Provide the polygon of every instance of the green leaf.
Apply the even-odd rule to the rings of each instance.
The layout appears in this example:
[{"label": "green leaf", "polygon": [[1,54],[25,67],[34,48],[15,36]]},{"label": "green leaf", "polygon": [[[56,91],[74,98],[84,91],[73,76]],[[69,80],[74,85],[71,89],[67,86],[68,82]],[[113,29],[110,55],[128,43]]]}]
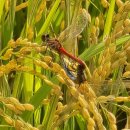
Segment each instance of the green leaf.
[{"label": "green leaf", "polygon": [[[50,87],[46,84],[44,82],[44,85],[40,87],[36,93],[32,96],[29,102],[31,104],[35,107],[35,109],[41,104],[42,100],[46,98],[51,89],[51,87]],[[28,121],[32,115],[34,113],[32,112],[26,111],[22,114],[22,118],[26,121]]]},{"label": "green leaf", "polygon": [[114,12],[115,4],[115,0],[111,0],[111,1],[107,15],[106,21],[105,24],[103,37],[104,37],[108,36],[111,30],[112,21]]},{"label": "green leaf", "polygon": [[[92,57],[100,53],[104,50],[104,43],[101,43],[91,46],[87,49],[79,56],[82,60],[87,61]],[[114,43],[111,44],[116,44],[117,46],[123,44],[130,39],[130,38],[129,34],[128,36],[124,36],[120,38]]]},{"label": "green leaf", "polygon": [[61,1],[62,0],[56,0],[52,8],[49,13],[45,22],[41,28],[41,29],[38,34],[38,36],[36,40],[36,42],[38,38],[39,39],[43,33],[46,33],[48,28],[50,24],[53,19],[53,15],[54,16],[57,9]]},{"label": "green leaf", "polygon": [[5,0],[0,0],[0,19],[1,21],[1,17],[3,13],[4,3],[5,5]]}]

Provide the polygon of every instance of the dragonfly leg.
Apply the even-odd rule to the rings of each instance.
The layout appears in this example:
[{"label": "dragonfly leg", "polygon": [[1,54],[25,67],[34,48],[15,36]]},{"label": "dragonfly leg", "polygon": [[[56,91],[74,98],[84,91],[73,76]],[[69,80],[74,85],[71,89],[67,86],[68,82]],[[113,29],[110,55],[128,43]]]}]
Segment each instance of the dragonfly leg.
[{"label": "dragonfly leg", "polygon": [[52,54],[52,49],[50,47],[50,56],[52,57],[52,61],[56,60],[55,59],[54,57],[55,57],[53,53]]},{"label": "dragonfly leg", "polygon": [[47,44],[46,46],[45,55],[47,52],[47,50],[49,46]]}]

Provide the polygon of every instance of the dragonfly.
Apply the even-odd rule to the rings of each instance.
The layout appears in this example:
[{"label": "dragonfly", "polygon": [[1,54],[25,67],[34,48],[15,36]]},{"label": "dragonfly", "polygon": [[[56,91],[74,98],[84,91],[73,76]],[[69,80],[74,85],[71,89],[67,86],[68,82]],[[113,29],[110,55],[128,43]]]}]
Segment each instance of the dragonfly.
[{"label": "dragonfly", "polygon": [[[53,50],[57,52],[62,58],[61,58],[64,69],[69,77],[73,80],[74,80],[78,79],[80,84],[82,82],[85,80],[85,76],[83,76],[84,73],[83,72],[85,68],[85,63],[80,59],[73,55],[68,52],[67,51],[63,46],[63,44],[68,38],[71,39],[76,38],[83,30],[86,26],[88,21],[88,18],[86,10],[82,9],[79,13],[77,17],[73,23],[62,32],[58,38],[50,38],[49,34],[45,35],[42,35],[42,41],[45,42],[46,42],[47,46],[48,47]],[[77,75],[73,74],[72,70],[70,70],[65,62],[64,60],[63,62],[63,55],[64,55],[69,58],[73,61],[77,62],[78,63],[77,70],[73,70],[76,71],[77,71]]]}]

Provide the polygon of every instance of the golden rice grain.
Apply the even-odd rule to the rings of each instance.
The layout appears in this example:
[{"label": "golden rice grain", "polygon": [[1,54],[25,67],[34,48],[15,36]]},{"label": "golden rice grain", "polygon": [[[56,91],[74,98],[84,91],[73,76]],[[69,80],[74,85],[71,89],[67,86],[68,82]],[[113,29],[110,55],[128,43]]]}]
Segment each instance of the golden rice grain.
[{"label": "golden rice grain", "polygon": [[66,21],[62,20],[60,25],[60,29],[63,30],[64,30],[65,26],[65,22]]},{"label": "golden rice grain", "polygon": [[63,117],[63,120],[65,120],[69,119],[70,115],[69,114],[65,114]]},{"label": "golden rice grain", "polygon": [[71,87],[76,87],[76,84],[67,76],[63,78],[65,79],[67,85],[69,85],[66,87],[73,88]]},{"label": "golden rice grain", "polygon": [[109,6],[109,4],[107,0],[101,0],[101,3],[104,8],[108,8]]},{"label": "golden rice grain", "polygon": [[30,41],[29,43],[27,38],[23,39],[22,38],[18,38],[16,41],[16,44],[21,46],[22,45],[30,45],[31,43]]},{"label": "golden rice grain", "polygon": [[48,78],[44,75],[38,72],[34,71],[30,72],[30,73],[35,75],[44,80],[45,79],[46,79]]},{"label": "golden rice grain", "polygon": [[30,47],[22,47],[19,52],[20,55],[27,55],[31,53],[32,52],[32,48]]},{"label": "golden rice grain", "polygon": [[65,80],[59,75],[56,75],[57,79],[63,84],[65,84]]},{"label": "golden rice grain", "polygon": [[90,117],[90,115],[87,109],[83,107],[81,110],[83,116],[87,121]]},{"label": "golden rice grain", "polygon": [[117,130],[117,126],[115,125],[110,124],[110,126],[111,130]]},{"label": "golden rice grain", "polygon": [[17,129],[21,127],[24,127],[24,124],[21,120],[17,119],[15,121],[15,126]]},{"label": "golden rice grain", "polygon": [[5,3],[5,10],[7,13],[10,7],[10,3],[11,1],[10,0],[6,0]]},{"label": "golden rice grain", "polygon": [[126,1],[125,4],[126,4],[125,9],[126,12],[130,11],[130,2],[128,1]]},{"label": "golden rice grain", "polygon": [[31,130],[40,130],[38,128],[34,127],[32,127]]},{"label": "golden rice grain", "polygon": [[91,78],[96,79],[100,76],[99,75],[97,71],[97,69],[95,69],[95,71],[93,73],[93,77]]},{"label": "golden rice grain", "polygon": [[116,39],[122,36],[124,31],[122,29],[121,31],[115,34],[114,38]]},{"label": "golden rice grain", "polygon": [[100,125],[99,128],[99,130],[108,130],[104,127],[106,126]]},{"label": "golden rice grain", "polygon": [[102,64],[105,63],[106,59],[105,59],[104,55],[100,55],[99,59],[98,60],[98,64]]},{"label": "golden rice grain", "polygon": [[9,60],[11,57],[13,53],[13,49],[8,49],[2,57],[2,60]]},{"label": "golden rice grain", "polygon": [[95,26],[98,27],[99,25],[99,18],[97,16],[95,19]]},{"label": "golden rice grain", "polygon": [[0,115],[3,116],[5,115],[4,110],[0,108]]},{"label": "golden rice grain", "polygon": [[91,17],[90,13],[86,12],[87,18],[89,23],[91,23]]},{"label": "golden rice grain", "polygon": [[78,100],[81,107],[87,108],[88,107],[88,103],[86,101],[83,96],[78,96]]},{"label": "golden rice grain", "polygon": [[23,103],[23,108],[24,106],[25,110],[29,111],[33,111],[34,110],[34,106],[30,104],[26,103],[24,105]]},{"label": "golden rice grain", "polygon": [[116,97],[114,100],[114,101],[119,102],[125,101],[129,101],[129,98],[127,97],[123,97],[119,96],[121,97]]},{"label": "golden rice grain", "polygon": [[40,5],[37,12],[35,19],[36,22],[40,21],[41,17],[42,17],[42,13],[46,6],[46,2],[47,1],[43,0]]},{"label": "golden rice grain", "polygon": [[50,63],[52,61],[52,57],[48,56],[44,56],[43,58],[42,56],[42,60],[46,62],[46,63]]},{"label": "golden rice grain", "polygon": [[112,101],[116,98],[112,95],[108,95],[110,96],[100,96],[96,99],[100,102],[103,102]]},{"label": "golden rice grain", "polygon": [[63,108],[63,104],[60,102],[59,101],[57,105],[58,109]]},{"label": "golden rice grain", "polygon": [[50,68],[47,64],[47,63],[40,60],[34,60],[34,64],[40,66],[45,69],[49,69]]},{"label": "golden rice grain", "polygon": [[130,55],[130,46],[128,47],[127,47],[126,51],[127,55]]},{"label": "golden rice grain", "polygon": [[107,77],[107,72],[110,70],[105,71],[104,69],[101,74],[101,78],[104,79],[105,79],[106,75]]},{"label": "golden rice grain", "polygon": [[90,117],[87,121],[89,126],[94,127],[95,125],[95,121],[91,118]]},{"label": "golden rice grain", "polygon": [[15,106],[11,104],[5,104],[5,106],[9,109],[13,111],[15,111]]},{"label": "golden rice grain", "polygon": [[54,94],[59,96],[59,95],[63,94],[61,92],[61,87],[58,86],[58,85],[54,85],[52,86],[54,90]]},{"label": "golden rice grain", "polygon": [[124,47],[125,51],[129,46],[130,48],[130,40],[129,40],[125,43]]},{"label": "golden rice grain", "polygon": [[28,1],[26,2],[19,4],[21,5],[16,6],[15,12],[16,11],[18,11],[22,9],[27,7],[28,5]]},{"label": "golden rice grain", "polygon": [[[26,43],[28,41],[28,39],[24,39],[24,40],[22,40],[22,38],[20,37],[15,41],[16,42],[16,45],[20,45],[23,42],[23,43]],[[24,42],[23,41],[24,41]]]},{"label": "golden rice grain", "polygon": [[42,104],[45,105],[49,104],[50,100],[51,99],[43,99]]},{"label": "golden rice grain", "polygon": [[112,69],[118,68],[119,66],[120,65],[118,60],[114,62],[111,66]]},{"label": "golden rice grain", "polygon": [[99,26],[102,31],[104,28],[104,23],[105,23],[103,14],[101,12],[99,15]]},{"label": "golden rice grain", "polygon": [[123,2],[120,0],[116,0],[116,3],[119,9],[121,6],[123,6]]},{"label": "golden rice grain", "polygon": [[102,65],[98,67],[97,72],[99,75],[101,74],[103,70],[103,66]]},{"label": "golden rice grain", "polygon": [[113,20],[116,21],[120,21],[122,15],[123,14],[119,13],[115,15]]},{"label": "golden rice grain", "polygon": [[8,116],[3,116],[3,117],[6,122],[7,123],[12,126],[14,126],[14,122],[12,118]]},{"label": "golden rice grain", "polygon": [[28,66],[19,66],[21,67],[17,70],[21,71],[30,72],[33,70]]},{"label": "golden rice grain", "polygon": [[37,53],[42,53],[46,51],[46,46],[39,46],[41,47],[36,47],[34,48]]},{"label": "golden rice grain", "polygon": [[130,64],[129,62],[125,68],[125,71],[130,71]]},{"label": "golden rice grain", "polygon": [[58,72],[61,76],[62,77],[65,79],[68,79],[68,76],[67,76],[65,71],[62,69]]},{"label": "golden rice grain", "polygon": [[[124,21],[125,20],[121,19],[117,21],[114,27],[114,31],[113,29],[114,33],[117,32],[119,32],[115,30],[121,30],[119,28],[123,26],[124,28]],[[116,13],[114,17],[116,17],[116,14],[118,17],[118,13],[117,15]],[[115,18],[114,19],[115,21]]]},{"label": "golden rice grain", "polygon": [[13,48],[16,48],[17,47],[15,42],[12,38],[8,43],[8,47],[9,46]]},{"label": "golden rice grain", "polygon": [[55,113],[54,118],[54,122],[55,122],[59,119],[59,115],[56,115]]},{"label": "golden rice grain", "polygon": [[38,43],[27,42],[26,45],[26,47],[31,47],[35,49],[35,47],[42,47],[37,44]]},{"label": "golden rice grain", "polygon": [[118,27],[117,26],[114,30],[114,33],[117,34],[123,30],[124,30],[124,26],[122,25]]},{"label": "golden rice grain", "polygon": [[34,32],[32,27],[30,26],[29,25],[27,32],[27,37],[30,41],[34,36]]},{"label": "golden rice grain", "polygon": [[73,96],[73,97],[78,98],[79,94],[79,93],[75,87],[71,87],[73,88],[70,88],[70,91]]},{"label": "golden rice grain", "polygon": [[128,12],[124,12],[122,15],[122,19],[125,20],[128,16]]},{"label": "golden rice grain", "polygon": [[124,27],[123,34],[129,34],[130,32],[130,26],[125,28]]},{"label": "golden rice grain", "polygon": [[92,126],[87,125],[87,130],[94,130],[96,129]]},{"label": "golden rice grain", "polygon": [[126,55],[125,57],[119,59],[119,62],[120,66],[125,64],[127,59]]},{"label": "golden rice grain", "polygon": [[126,56],[126,52],[124,51],[122,51],[119,55],[120,58],[124,58]]},{"label": "golden rice grain", "polygon": [[107,111],[107,116],[111,125],[112,123],[113,125],[116,124],[116,118],[114,114],[110,112]]},{"label": "golden rice grain", "polygon": [[130,26],[130,19],[126,18],[128,19],[125,19],[124,24],[125,27]]},{"label": "golden rice grain", "polygon": [[61,70],[61,66],[59,64],[55,63],[52,64],[52,69],[57,72],[59,72]]},{"label": "golden rice grain", "polygon": [[98,38],[100,31],[99,27],[96,27],[96,42],[95,43],[99,42],[98,41]]},{"label": "golden rice grain", "polygon": [[24,108],[23,104],[18,103],[16,104],[15,105],[16,109],[18,109],[20,111],[25,111],[25,106]]},{"label": "golden rice grain", "polygon": [[70,113],[70,117],[72,117],[80,113],[79,112],[78,110],[75,110]]},{"label": "golden rice grain", "polygon": [[110,45],[111,41],[111,37],[107,37],[104,42],[105,42],[105,47],[108,47]]},{"label": "golden rice grain", "polygon": [[129,78],[130,76],[130,71],[126,71],[123,75],[123,77]]},{"label": "golden rice grain", "polygon": [[124,5],[122,6],[118,9],[118,13],[122,14],[124,11],[125,6]]},{"label": "golden rice grain", "polygon": [[19,127],[21,128],[15,129],[18,130],[28,130],[24,127]]},{"label": "golden rice grain", "polygon": [[55,85],[49,80],[48,79],[44,79],[45,83],[47,83],[50,87],[51,85],[51,87]]},{"label": "golden rice grain", "polygon": [[8,100],[14,104],[18,104],[19,102],[16,98],[12,97],[8,97]]},{"label": "golden rice grain", "polygon": [[92,35],[96,35],[96,27],[94,25],[91,27],[91,31]]}]

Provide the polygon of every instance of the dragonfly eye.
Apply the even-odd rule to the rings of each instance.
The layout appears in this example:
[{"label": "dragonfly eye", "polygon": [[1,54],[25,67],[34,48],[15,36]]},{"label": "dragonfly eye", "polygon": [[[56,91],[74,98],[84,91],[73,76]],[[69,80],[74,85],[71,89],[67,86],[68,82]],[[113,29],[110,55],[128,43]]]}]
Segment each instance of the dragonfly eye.
[{"label": "dragonfly eye", "polygon": [[48,41],[49,39],[49,34],[45,34],[47,35],[42,35],[41,39],[43,40],[41,41]]},{"label": "dragonfly eye", "polygon": [[49,39],[49,34],[46,34],[46,38]]}]

